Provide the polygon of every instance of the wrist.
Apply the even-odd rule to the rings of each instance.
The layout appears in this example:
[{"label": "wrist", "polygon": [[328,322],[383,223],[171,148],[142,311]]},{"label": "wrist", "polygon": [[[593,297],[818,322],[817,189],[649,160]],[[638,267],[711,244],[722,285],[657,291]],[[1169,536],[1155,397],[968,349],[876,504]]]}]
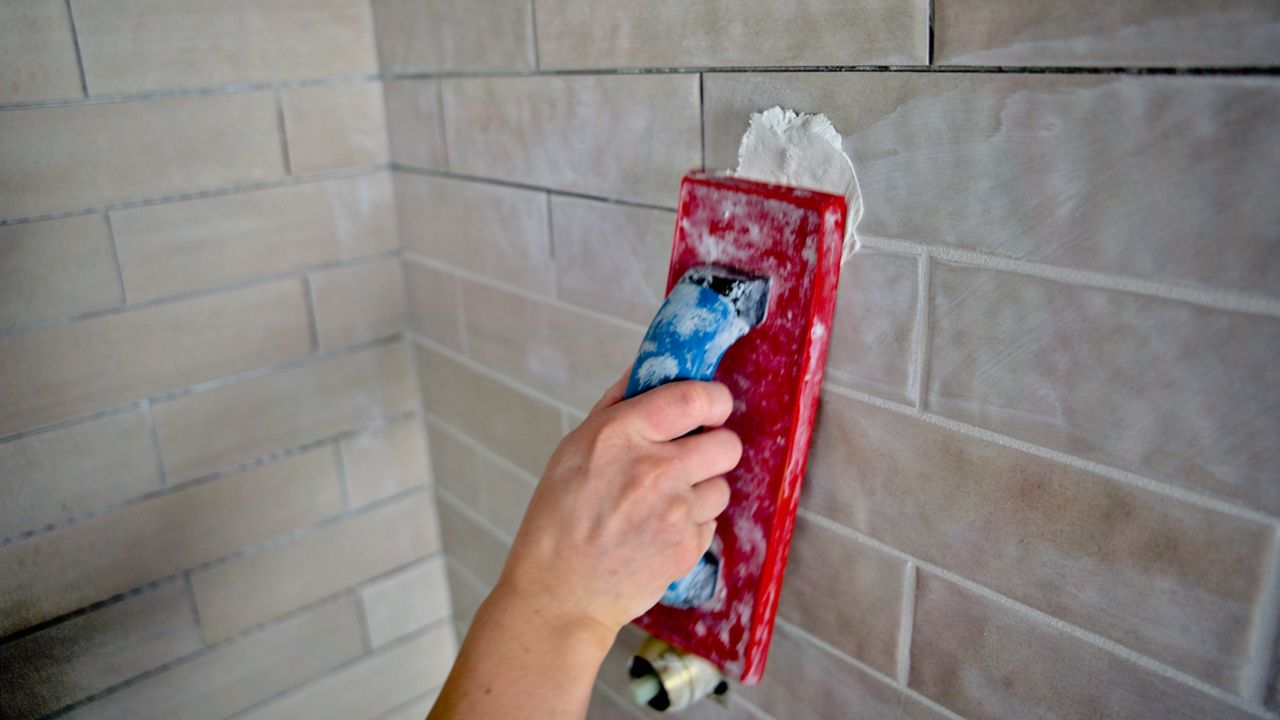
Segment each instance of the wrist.
[{"label": "wrist", "polygon": [[600,663],[611,647],[620,628],[566,605],[555,602],[554,598],[547,598],[504,577],[498,583],[485,601],[480,612],[496,614],[519,626],[523,635],[541,636],[533,641],[544,643],[549,647],[570,651],[584,661],[593,660]]}]

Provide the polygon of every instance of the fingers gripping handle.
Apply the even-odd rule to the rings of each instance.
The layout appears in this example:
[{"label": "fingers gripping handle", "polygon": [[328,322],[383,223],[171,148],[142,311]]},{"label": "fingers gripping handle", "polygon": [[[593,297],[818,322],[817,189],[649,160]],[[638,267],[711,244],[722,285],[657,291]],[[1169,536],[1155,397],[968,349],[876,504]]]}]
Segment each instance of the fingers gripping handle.
[{"label": "fingers gripping handle", "polygon": [[[689,270],[672,289],[646,332],[627,384],[625,396],[629,398],[666,383],[678,380],[711,380],[727,349],[764,318],[768,294],[768,281],[712,266],[701,266]],[[691,608],[708,600],[714,595],[720,560],[709,550],[689,574],[671,583],[660,602],[670,607]]]}]

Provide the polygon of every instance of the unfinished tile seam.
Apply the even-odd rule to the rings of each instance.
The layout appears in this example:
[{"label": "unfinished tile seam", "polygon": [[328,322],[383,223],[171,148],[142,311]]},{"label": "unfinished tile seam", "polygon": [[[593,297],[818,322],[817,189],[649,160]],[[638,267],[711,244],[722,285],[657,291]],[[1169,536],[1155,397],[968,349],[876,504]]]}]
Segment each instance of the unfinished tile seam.
[{"label": "unfinished tile seam", "polygon": [[292,176],[293,172],[289,148],[287,125],[283,104],[282,92],[276,89],[273,93],[282,165],[285,175]]},{"label": "unfinished tile seam", "polygon": [[550,69],[535,71],[504,70],[482,71],[395,71],[381,75],[384,81],[403,80],[457,80],[505,78],[605,76],[658,75],[677,75],[697,73],[751,74],[809,73],[907,73],[976,74],[1086,75],[1202,77],[1239,77],[1280,75],[1280,66],[1269,65],[1207,66],[1155,66],[1137,67],[1115,66],[1048,66],[922,65],[862,65],[731,66],[637,67]]},{"label": "unfinished tile seam", "polygon": [[879,681],[888,685],[905,697],[909,697],[951,720],[968,720],[916,690],[898,682],[889,676],[841,650],[801,627],[787,620],[780,618],[776,622],[795,636],[851,665]]},{"label": "unfinished tile seam", "polygon": [[1275,532],[1280,532],[1280,518],[1250,508],[1131,472],[1064,453],[925,411],[827,381],[822,387],[838,395],[894,412],[981,440],[1030,454],[1183,502],[1237,518],[1254,522],[1269,527]]},{"label": "unfinished tile seam", "polygon": [[128,304],[127,292],[120,260],[117,242],[109,211],[103,210],[102,217],[107,235],[112,267],[117,284],[117,288],[119,299],[119,305],[123,306]]},{"label": "unfinished tile seam", "polygon": [[179,389],[162,393],[26,429],[0,438],[0,445],[53,431],[70,427],[139,408],[142,402],[162,403],[238,383],[261,378],[333,359],[395,344],[402,341],[404,333],[397,333],[335,350],[312,354],[287,362],[258,368],[198,383]]},{"label": "unfinished tile seam", "polygon": [[119,305],[61,318],[7,328],[0,330],[0,338],[11,337],[94,319],[127,313],[133,311],[219,295],[293,279],[303,279],[309,286],[309,276],[324,271],[362,266],[390,260],[400,260],[400,250],[389,250],[295,269],[173,295],[168,295],[141,301],[131,304]]},{"label": "unfinished tile seam", "polygon": [[528,0],[528,6],[530,15],[529,19],[527,36],[530,42],[534,72],[539,71],[541,67],[537,27],[536,0]]},{"label": "unfinished tile seam", "polygon": [[140,199],[114,202],[93,206],[60,210],[34,215],[0,219],[0,226],[18,225],[106,212],[131,209],[225,196],[334,180],[376,175],[383,172],[391,172],[392,164],[385,163],[346,167],[308,173],[282,176],[268,180],[228,185],[172,194],[153,196]]},{"label": "unfinished tile seam", "polygon": [[1242,693],[1247,700],[1261,705],[1265,704],[1268,685],[1273,673],[1272,662],[1275,649],[1280,643],[1280,530],[1272,538],[1264,585],[1256,601],[1253,615],[1250,621],[1248,648],[1250,659],[1241,682]]},{"label": "unfinished tile seam", "polygon": [[196,599],[194,587],[191,576],[191,571],[185,569],[181,574],[185,593],[191,613],[195,621],[196,627],[199,633],[201,649],[208,647],[204,626]]},{"label": "unfinished tile seam", "polygon": [[331,439],[329,443],[332,451],[334,467],[338,482],[340,497],[344,510],[349,511],[353,509],[351,501],[349,483],[341,439]]},{"label": "unfinished tile seam", "polygon": [[310,344],[310,351],[313,355],[318,352],[320,348],[317,315],[315,305],[314,291],[310,278],[310,274],[303,274],[301,278],[303,291],[305,311],[308,328],[308,336]]},{"label": "unfinished tile seam", "polygon": [[391,171],[400,173],[483,184],[514,189],[549,193],[554,196],[595,201],[615,205],[644,209],[665,211],[674,214],[677,208],[673,205],[662,205],[622,198],[592,194],[583,192],[554,188],[546,186],[509,180],[497,177],[473,175],[454,171],[429,168],[395,162],[391,162]]},{"label": "unfinished tile seam", "polygon": [[919,568],[961,587],[1008,610],[1016,612],[1038,623],[1080,640],[1149,671],[1199,691],[1235,708],[1249,713],[1263,720],[1272,717],[1266,709],[1244,698],[1155,660],[1113,640],[1021,603],[953,572],[921,559],[839,523],[803,508],[798,511],[798,515],[822,527],[902,560],[915,562]]},{"label": "unfinished tile seam", "polygon": [[[433,86],[438,121],[436,130],[438,145],[442,153],[443,165],[446,171],[451,167],[447,139],[447,119],[445,111],[442,84],[436,81]],[[392,157],[391,165],[394,170],[396,163]]]},{"label": "unfinished tile seam", "polygon": [[[417,421],[419,433],[426,461],[425,465],[426,483],[432,498],[432,509],[437,521],[434,526],[433,539],[439,554],[444,555],[444,540],[439,515],[436,491],[438,484],[431,461],[433,457],[427,425],[427,413],[421,400],[423,387],[419,365],[415,358],[416,350],[411,343],[406,342],[406,351],[410,354],[409,371],[415,400],[413,414]],[[406,302],[406,308],[410,307]]]},{"label": "unfinished tile seam", "polygon": [[19,110],[42,109],[187,98],[263,92],[325,86],[383,82],[389,79],[379,74],[357,74],[246,83],[238,83],[157,90],[135,93],[100,95],[88,95],[77,98],[63,98],[5,103],[0,104],[0,112]]},{"label": "unfinished tile seam", "polygon": [[927,29],[926,64],[931,67],[934,66],[935,50],[935,0],[928,0],[927,21]]},{"label": "unfinished tile seam", "polygon": [[164,465],[163,456],[153,412],[151,400],[142,400],[141,409],[148,433],[153,452],[158,479],[162,488],[168,487],[169,485]]},{"label": "unfinished tile seam", "polygon": [[916,305],[913,321],[911,353],[909,360],[909,395],[917,408],[924,409],[927,386],[929,345],[931,337],[930,328],[930,309],[931,261],[929,253],[921,253],[916,257],[917,271]]},{"label": "unfinished tile seam", "polygon": [[903,572],[902,603],[900,611],[896,660],[896,680],[904,687],[909,685],[911,656],[910,652],[914,626],[916,585],[917,581],[917,570],[914,561],[906,561]]},{"label": "unfinished tile seam", "polygon": [[165,480],[160,488],[96,510],[61,519],[54,523],[6,538],[0,538],[0,548],[32,539],[161,498],[277,463],[302,454],[386,428],[418,417],[417,409],[409,412],[392,416],[329,436],[284,449],[200,476],[171,485]]}]

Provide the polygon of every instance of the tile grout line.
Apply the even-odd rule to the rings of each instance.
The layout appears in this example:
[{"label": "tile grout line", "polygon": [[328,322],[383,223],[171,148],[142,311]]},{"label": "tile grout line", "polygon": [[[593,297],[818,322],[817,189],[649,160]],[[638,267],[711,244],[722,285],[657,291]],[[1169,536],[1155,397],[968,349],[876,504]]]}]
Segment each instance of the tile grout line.
[{"label": "tile grout line", "polygon": [[190,570],[184,570],[181,574],[185,593],[187,596],[192,614],[196,622],[196,626],[200,632],[201,648],[206,648],[210,647],[206,640],[205,630],[197,601]]},{"label": "tile grout line", "polygon": [[345,458],[342,449],[342,439],[335,438],[328,441],[332,450],[333,460],[340,496],[344,510],[348,512],[354,510],[351,500],[349,482],[345,462]]},{"label": "tile grout line", "polygon": [[383,251],[377,253],[299,268],[211,287],[136,302],[88,312],[48,321],[10,328],[0,332],[0,338],[37,332],[48,329],[155,307],[205,298],[290,280],[305,279],[311,272],[349,268],[381,262],[399,257],[398,251]]},{"label": "tile grout line", "polygon": [[370,176],[391,170],[390,162],[371,165],[355,166],[295,175],[284,175],[270,179],[191,191],[124,201],[116,201],[94,206],[52,211],[33,215],[0,219],[0,226],[24,224],[91,214],[106,211],[124,210],[177,203],[289,187],[334,180]]},{"label": "tile grout line", "polygon": [[1247,700],[1261,705],[1265,704],[1269,684],[1274,676],[1273,664],[1280,655],[1276,650],[1280,645],[1277,627],[1280,623],[1280,531],[1273,531],[1271,547],[1271,556],[1267,563],[1267,572],[1265,584],[1255,603],[1254,613],[1251,619],[1248,640],[1249,662],[1246,666],[1244,676],[1241,683],[1242,693]]},{"label": "tile grout line", "polygon": [[706,131],[705,112],[706,108],[705,95],[705,73],[698,73],[698,100],[699,110],[700,132],[701,169],[706,172]]},{"label": "tile grout line", "polygon": [[128,304],[128,299],[117,242],[109,211],[103,209],[102,216],[107,234],[114,273],[117,281],[117,287],[119,295],[119,305],[123,306]]},{"label": "tile grout line", "polygon": [[534,71],[538,73],[541,69],[540,64],[540,53],[537,28],[536,0],[528,0],[530,16],[529,29],[529,35],[533,56]]},{"label": "tile grout line", "polygon": [[852,528],[807,509],[801,509],[797,512],[811,522],[904,561],[912,561],[922,570],[926,571],[1000,606],[1029,618],[1041,625],[1062,633],[1136,665],[1152,673],[1197,690],[1235,708],[1248,712],[1262,718],[1261,709],[1238,696],[1182,671],[1169,666],[1095,632],[1079,627],[1045,612],[1024,604],[932,563],[927,562]]},{"label": "tile grout line", "polygon": [[488,378],[517,393],[551,406],[555,409],[577,411],[565,403],[537,390],[528,387],[509,377],[478,363],[470,357],[461,354],[436,342],[415,333],[410,333],[412,340],[420,347],[444,356],[466,367],[473,372]]},{"label": "tile grout line", "polygon": [[1064,284],[1148,296],[1241,313],[1280,317],[1280,299],[1236,293],[1232,291],[1181,285],[1098,271],[1051,265],[1003,257],[979,251],[949,247],[942,247],[907,241],[864,235],[859,235],[860,245],[870,248],[917,254],[928,253],[935,260],[1039,278]]},{"label": "tile grout line", "polygon": [[650,203],[556,188],[493,177],[468,174],[450,170],[441,170],[397,163],[393,163],[393,170],[402,173],[496,186],[520,190],[549,193],[554,196],[574,198],[643,209],[666,211],[673,214],[677,211],[674,205],[669,206]]},{"label": "tile grout line", "polygon": [[313,288],[309,274],[304,273],[301,277],[301,281],[307,322],[311,354],[320,353],[320,346],[317,315]]},{"label": "tile grout line", "polygon": [[152,405],[150,399],[143,399],[141,403],[141,410],[148,428],[149,436],[153,449],[158,479],[162,487],[169,487],[162,450],[154,417]]},{"label": "tile grout line", "polygon": [[292,176],[293,172],[288,140],[287,124],[281,90],[274,90],[273,96],[276,114],[282,162],[282,167],[286,176]]},{"label": "tile grout line", "polygon": [[928,0],[927,19],[927,35],[926,64],[931,67],[935,67],[935,25],[936,19],[935,4],[935,0]]},{"label": "tile grout line", "polygon": [[903,597],[899,627],[896,663],[897,681],[904,687],[908,687],[910,678],[911,652],[914,624],[917,571],[915,562],[908,560],[905,565],[903,577]]},{"label": "tile grout line", "polygon": [[1246,507],[1124,470],[1074,456],[971,425],[862,392],[828,382],[823,387],[838,395],[897,413],[971,437],[1030,454],[1183,502],[1234,517],[1255,522],[1280,531],[1280,519]]},{"label": "tile grout line", "polygon": [[932,266],[929,252],[923,252],[917,258],[917,281],[916,306],[911,351],[911,396],[916,408],[924,410],[927,390],[927,378],[931,315],[930,306]]},{"label": "tile grout line", "polygon": [[922,703],[951,720],[966,720],[963,717],[919,692],[898,682],[894,679],[831,644],[792,622],[779,618],[776,622],[792,634],[814,646],[850,664],[881,682]]},{"label": "tile grout line", "polygon": [[[437,134],[443,156],[443,163],[446,173],[451,166],[449,157],[448,136],[448,126],[444,100],[444,83],[438,80],[433,83],[437,115],[439,120]],[[393,160],[393,169],[397,165]]]},{"label": "tile grout line", "polygon": [[57,108],[202,97],[277,91],[287,89],[339,85],[381,81],[384,77],[380,73],[285,80],[266,82],[251,82],[127,93],[44,100],[24,101],[0,104],[0,112]]},{"label": "tile grout line", "polygon": [[78,67],[80,84],[82,92],[82,99],[87,99],[89,95],[87,84],[87,74],[83,57],[77,24],[72,0],[65,0],[65,6],[67,11],[76,62]]},{"label": "tile grout line", "polygon": [[864,64],[857,65],[728,66],[701,65],[678,67],[653,66],[639,67],[609,67],[529,71],[507,70],[479,71],[408,71],[391,73],[392,79],[445,79],[474,80],[535,77],[675,75],[699,73],[730,74],[814,74],[863,73],[1072,75],[1113,76],[1236,77],[1280,75],[1280,65],[1192,66],[1034,66],[1018,65],[996,66],[978,65]]}]

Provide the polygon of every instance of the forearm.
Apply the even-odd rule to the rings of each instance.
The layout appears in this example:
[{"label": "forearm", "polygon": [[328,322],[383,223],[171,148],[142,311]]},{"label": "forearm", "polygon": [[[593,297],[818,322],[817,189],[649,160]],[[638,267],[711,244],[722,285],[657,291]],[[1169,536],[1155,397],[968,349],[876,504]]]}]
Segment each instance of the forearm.
[{"label": "forearm", "polygon": [[532,718],[579,720],[585,716],[595,677],[616,633],[596,622],[562,614],[554,607],[539,607],[529,603],[518,589],[501,583],[477,611],[451,673],[428,720]]}]

